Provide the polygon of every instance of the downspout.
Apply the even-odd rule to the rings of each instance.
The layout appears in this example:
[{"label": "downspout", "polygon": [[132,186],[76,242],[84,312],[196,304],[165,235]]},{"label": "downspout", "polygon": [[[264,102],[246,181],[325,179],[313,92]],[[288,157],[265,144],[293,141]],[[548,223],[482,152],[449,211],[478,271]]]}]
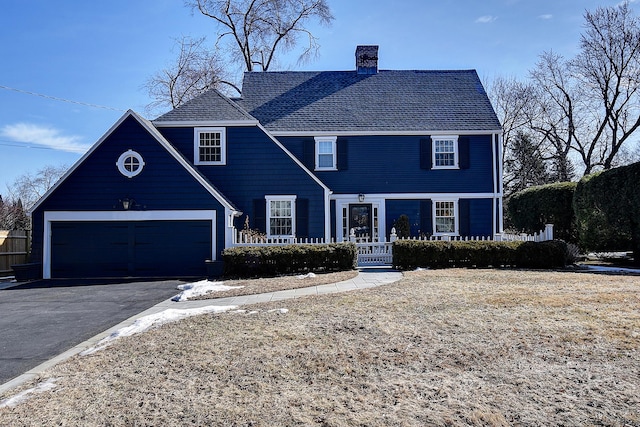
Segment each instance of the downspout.
[{"label": "downspout", "polygon": [[502,151],[503,145],[503,133],[496,134],[497,138],[497,147],[498,155],[497,159],[498,163],[498,192],[499,200],[498,204],[499,216],[499,233],[502,233],[504,230],[504,225],[503,192],[503,164],[501,159],[503,155]]},{"label": "downspout", "polygon": [[497,159],[496,134],[492,134],[491,138],[492,158],[492,169],[493,177],[492,182],[493,186],[492,209],[492,233],[494,237],[496,236],[498,227],[498,219],[497,206],[498,202],[497,197],[498,189],[498,170]]}]

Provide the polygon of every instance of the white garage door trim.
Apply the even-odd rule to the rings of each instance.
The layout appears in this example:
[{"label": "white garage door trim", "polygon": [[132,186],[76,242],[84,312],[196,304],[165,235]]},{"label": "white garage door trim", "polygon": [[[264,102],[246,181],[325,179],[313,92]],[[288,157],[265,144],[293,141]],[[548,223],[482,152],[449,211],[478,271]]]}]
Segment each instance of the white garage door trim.
[{"label": "white garage door trim", "polygon": [[51,234],[51,223],[56,222],[97,221],[135,221],[190,220],[206,220],[211,221],[211,251],[213,260],[217,260],[216,245],[216,210],[178,210],[174,211],[93,211],[81,212],[59,211],[48,211],[44,213],[43,259],[43,279],[51,279],[51,253],[52,249]]}]

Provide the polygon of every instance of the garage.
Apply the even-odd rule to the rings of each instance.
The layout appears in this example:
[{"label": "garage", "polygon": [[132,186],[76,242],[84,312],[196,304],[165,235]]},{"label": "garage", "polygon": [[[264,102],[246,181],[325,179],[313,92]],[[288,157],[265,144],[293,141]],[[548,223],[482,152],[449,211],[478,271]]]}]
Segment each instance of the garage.
[{"label": "garage", "polygon": [[182,215],[188,217],[181,219],[170,219],[162,217],[175,216],[160,212],[154,213],[130,213],[109,214],[110,219],[97,213],[86,213],[83,218],[60,218],[60,214],[50,213],[47,223],[49,238],[48,264],[45,262],[45,274],[52,278],[95,277],[194,277],[206,275],[205,260],[214,259],[215,233],[211,216],[205,219],[196,217],[205,215]]}]

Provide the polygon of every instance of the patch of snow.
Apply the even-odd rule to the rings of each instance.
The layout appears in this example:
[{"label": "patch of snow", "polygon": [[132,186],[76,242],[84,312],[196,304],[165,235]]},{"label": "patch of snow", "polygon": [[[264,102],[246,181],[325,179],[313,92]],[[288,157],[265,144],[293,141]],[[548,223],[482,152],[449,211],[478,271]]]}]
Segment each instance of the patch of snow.
[{"label": "patch of snow", "polygon": [[586,269],[589,271],[603,272],[622,273],[629,273],[640,274],[640,269],[634,269],[617,267],[599,266],[585,265]]},{"label": "patch of snow", "polygon": [[203,281],[178,285],[177,289],[182,291],[181,293],[173,297],[172,300],[178,302],[185,301],[191,298],[210,293],[242,288],[242,286],[228,286],[223,284],[223,282],[214,282],[206,280],[201,280]]},{"label": "patch of snow", "polygon": [[300,279],[315,278],[316,276],[316,274],[312,272],[309,272],[309,273],[302,275],[295,276],[298,278],[296,279]]},{"label": "patch of snow", "polygon": [[33,388],[25,390],[12,397],[0,401],[0,408],[9,407],[14,407],[23,402],[27,400],[31,394],[36,393],[40,393],[51,390],[56,387],[55,381],[58,379],[54,378],[51,378],[47,380],[38,384]]},{"label": "patch of snow", "polygon": [[80,353],[81,356],[89,355],[105,348],[118,338],[129,336],[145,331],[155,325],[159,325],[179,320],[192,316],[210,313],[219,313],[235,309],[238,306],[208,306],[204,307],[189,309],[168,309],[158,313],[145,316],[138,319],[131,325],[120,329],[99,341],[96,346],[88,349]]},{"label": "patch of snow", "polygon": [[268,313],[275,313],[273,312],[280,314],[284,314],[288,313],[289,310],[285,308],[279,308],[281,309],[276,309],[268,310]]}]

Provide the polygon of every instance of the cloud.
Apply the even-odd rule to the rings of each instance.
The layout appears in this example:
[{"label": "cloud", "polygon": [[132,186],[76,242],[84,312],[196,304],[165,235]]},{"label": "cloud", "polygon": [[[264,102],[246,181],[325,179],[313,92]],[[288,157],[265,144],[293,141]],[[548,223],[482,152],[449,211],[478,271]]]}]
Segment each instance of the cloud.
[{"label": "cloud", "polygon": [[486,15],[479,17],[474,21],[477,23],[485,24],[495,22],[493,21],[497,20],[497,17],[490,15]]},{"label": "cloud", "polygon": [[543,14],[538,16],[539,19],[548,20],[553,18],[553,15],[551,14]]},{"label": "cloud", "polygon": [[53,128],[27,123],[17,123],[0,127],[0,136],[11,139],[16,142],[32,144],[55,150],[83,154],[89,149],[90,145],[81,143],[81,137],[77,136],[66,136],[61,134],[59,130]]}]

